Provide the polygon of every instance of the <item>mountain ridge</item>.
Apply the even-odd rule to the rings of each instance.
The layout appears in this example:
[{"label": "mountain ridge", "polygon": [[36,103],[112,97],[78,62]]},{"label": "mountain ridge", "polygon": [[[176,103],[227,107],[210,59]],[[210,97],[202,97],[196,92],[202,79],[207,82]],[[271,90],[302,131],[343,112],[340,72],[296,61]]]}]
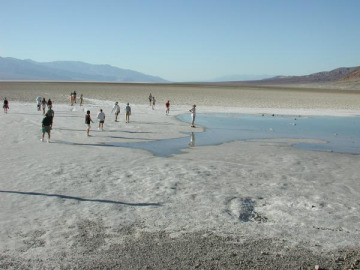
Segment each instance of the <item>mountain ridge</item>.
[{"label": "mountain ridge", "polygon": [[22,60],[9,57],[0,57],[0,80],[38,80],[61,81],[82,81],[115,82],[135,82],[166,83],[168,81],[157,76],[154,76],[127,69],[123,69],[109,65],[95,65],[79,61],[64,61],[42,62],[37,62],[30,59]]},{"label": "mountain ridge", "polygon": [[[329,71],[324,71],[302,76],[277,76],[270,78],[259,80],[232,82],[230,83],[237,84],[248,84],[271,85],[294,84],[301,84],[324,83],[329,83],[353,79],[353,80],[360,79],[360,66],[355,67],[345,67],[337,68],[333,70]],[[354,74],[351,77],[350,74]]]}]

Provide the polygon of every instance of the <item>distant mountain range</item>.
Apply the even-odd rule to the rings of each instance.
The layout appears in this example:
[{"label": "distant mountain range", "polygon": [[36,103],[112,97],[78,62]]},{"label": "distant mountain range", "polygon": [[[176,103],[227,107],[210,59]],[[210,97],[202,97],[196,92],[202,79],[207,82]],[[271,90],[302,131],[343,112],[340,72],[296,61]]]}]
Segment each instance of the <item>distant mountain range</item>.
[{"label": "distant mountain range", "polygon": [[275,76],[273,75],[251,75],[245,74],[243,75],[239,74],[235,74],[233,75],[223,76],[210,80],[210,82],[215,82],[234,81],[252,81],[265,79],[270,78]]},{"label": "distant mountain range", "polygon": [[[136,71],[120,68],[108,65],[95,65],[82,62],[72,61],[38,62],[31,60],[22,60],[6,57],[0,57],[0,80],[29,80],[52,81],[64,81],[117,82],[162,83],[168,83],[170,82],[156,76],[147,75]],[[237,75],[227,76],[215,79],[207,82],[218,84],[243,84],[266,85],[296,84],[325,83],[340,81],[352,81],[356,80],[360,81],[360,66],[356,67],[348,67],[338,68],[331,71],[325,71],[303,76],[278,76],[269,78],[265,75]]]},{"label": "distant mountain range", "polygon": [[299,84],[322,83],[328,83],[340,81],[353,80],[360,80],[360,66],[356,67],[346,67],[334,69],[334,70],[315,73],[309,75],[301,76],[278,76],[270,78],[259,80],[232,82],[231,83],[245,84],[268,85],[294,84]]},{"label": "distant mountain range", "polygon": [[34,80],[57,81],[87,81],[110,82],[136,82],[159,83],[166,83],[167,81],[159,77],[144,74],[133,70],[123,69],[108,65],[95,65],[82,62],[72,61],[64,61],[46,62],[42,63],[31,60],[21,60],[13,58],[6,58],[0,57],[0,80]]}]

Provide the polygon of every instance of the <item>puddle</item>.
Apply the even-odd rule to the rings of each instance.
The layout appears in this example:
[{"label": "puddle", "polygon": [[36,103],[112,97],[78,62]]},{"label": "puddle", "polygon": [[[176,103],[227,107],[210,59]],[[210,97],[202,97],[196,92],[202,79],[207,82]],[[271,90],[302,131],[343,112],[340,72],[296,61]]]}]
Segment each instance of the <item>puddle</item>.
[{"label": "puddle", "polygon": [[[156,156],[167,157],[176,154],[180,154],[184,149],[197,146],[216,145],[232,141],[240,141],[256,139],[307,139],[321,141],[325,142],[320,144],[314,143],[299,143],[294,145],[295,147],[309,150],[337,152],[341,153],[360,154],[360,117],[330,117],[316,116],[316,117],[257,115],[229,114],[219,114],[212,113],[208,114],[197,114],[196,124],[205,128],[205,132],[187,133],[187,137],[154,141],[147,142],[127,143],[112,143],[107,145],[133,148],[146,150],[151,152]],[[181,115],[177,118],[181,121],[189,122],[189,115]]]}]

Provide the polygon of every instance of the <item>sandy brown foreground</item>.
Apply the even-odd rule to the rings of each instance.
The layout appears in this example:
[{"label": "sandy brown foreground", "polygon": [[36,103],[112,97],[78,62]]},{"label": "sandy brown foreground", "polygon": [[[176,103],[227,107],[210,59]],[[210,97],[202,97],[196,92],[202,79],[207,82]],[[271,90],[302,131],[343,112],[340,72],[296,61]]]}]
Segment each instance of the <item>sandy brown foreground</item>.
[{"label": "sandy brown foreground", "polygon": [[35,98],[40,95],[47,98],[51,98],[54,102],[61,103],[67,103],[71,92],[76,91],[79,97],[82,92],[84,97],[93,99],[118,101],[122,103],[141,104],[147,104],[149,93],[156,97],[158,105],[163,106],[167,100],[170,100],[172,105],[189,105],[196,104],[200,106],[240,107],[251,108],[321,109],[336,110],[358,110],[360,102],[360,88],[351,89],[331,88],[332,87],[323,88],[319,85],[313,88],[276,86],[267,87],[265,86],[232,86],[177,84],[130,84],[108,83],[96,83],[30,82],[0,82],[0,95],[2,98],[6,97],[11,101],[35,102]]}]

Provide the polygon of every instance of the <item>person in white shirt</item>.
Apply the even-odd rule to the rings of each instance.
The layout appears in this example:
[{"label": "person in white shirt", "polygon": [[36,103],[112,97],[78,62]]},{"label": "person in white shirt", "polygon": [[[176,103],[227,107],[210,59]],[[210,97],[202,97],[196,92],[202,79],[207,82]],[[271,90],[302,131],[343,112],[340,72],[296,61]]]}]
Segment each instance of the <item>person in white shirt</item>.
[{"label": "person in white shirt", "polygon": [[102,109],[100,109],[100,111],[97,115],[97,120],[98,118],[99,125],[98,129],[101,130],[99,129],[103,130],[103,127],[105,119],[105,115]]},{"label": "person in white shirt", "polygon": [[41,105],[42,97],[40,96],[39,95],[36,99],[37,106],[37,110],[40,111],[41,109]]},{"label": "person in white shirt", "polygon": [[193,105],[192,109],[189,110],[190,113],[191,111],[191,116],[192,120],[191,127],[194,127],[195,129],[194,121],[195,123],[196,109],[196,105]]},{"label": "person in white shirt", "polygon": [[111,112],[112,114],[114,110],[115,112],[115,122],[118,122],[118,116],[120,112],[120,105],[119,107],[118,102],[115,102],[115,106],[114,104],[112,111]]}]

